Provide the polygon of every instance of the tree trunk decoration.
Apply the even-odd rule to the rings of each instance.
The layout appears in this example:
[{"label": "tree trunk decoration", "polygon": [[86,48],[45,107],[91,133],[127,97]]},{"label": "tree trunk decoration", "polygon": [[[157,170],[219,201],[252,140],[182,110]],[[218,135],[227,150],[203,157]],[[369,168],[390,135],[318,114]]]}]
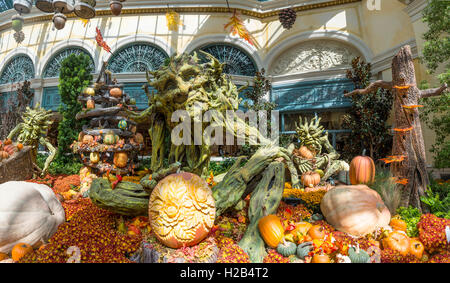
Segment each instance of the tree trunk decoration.
[{"label": "tree trunk decoration", "polygon": [[373,82],[365,89],[357,89],[345,95],[349,96],[361,94],[366,94],[381,88],[392,90],[394,95],[394,111],[395,123],[392,156],[382,159],[386,164],[390,163],[392,173],[397,179],[398,186],[402,191],[402,196],[401,205],[407,207],[410,205],[417,208],[423,212],[427,212],[428,208],[420,201],[420,197],[425,195],[426,188],[429,183],[426,166],[426,160],[425,149],[419,116],[418,105],[420,98],[440,95],[447,88],[447,84],[435,89],[421,90],[417,88],[414,65],[410,46],[406,45],[400,49],[397,55],[393,58],[392,65],[392,82],[378,81]]}]

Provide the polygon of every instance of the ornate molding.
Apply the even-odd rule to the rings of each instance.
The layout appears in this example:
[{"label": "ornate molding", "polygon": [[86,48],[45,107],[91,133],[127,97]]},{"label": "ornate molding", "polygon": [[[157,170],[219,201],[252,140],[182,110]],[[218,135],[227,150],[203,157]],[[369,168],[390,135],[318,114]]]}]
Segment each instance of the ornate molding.
[{"label": "ornate molding", "polygon": [[275,60],[276,64],[272,66],[268,73],[275,76],[292,74],[309,72],[322,71],[331,69],[349,67],[353,58],[361,55],[356,49],[348,45],[336,41],[326,40],[316,40],[305,42],[291,48],[285,52]]},{"label": "ornate molding", "polygon": [[410,45],[413,57],[413,59],[415,59],[419,57],[416,40],[417,39],[413,38],[400,44],[375,56],[373,59],[372,64],[372,73],[375,74],[381,71],[383,71],[391,68],[392,60],[393,58],[398,52],[401,47],[406,45]]},{"label": "ornate molding", "polygon": [[[246,16],[262,19],[273,17],[277,17],[279,10],[286,8],[286,2],[282,1],[272,1],[262,2],[254,0],[241,1],[239,0],[230,0],[230,6],[235,10]],[[203,0],[191,1],[180,0],[171,2],[170,7],[174,9],[179,13],[230,13],[230,9],[227,6],[225,1],[217,0]],[[126,1],[121,15],[138,14],[164,14],[167,10],[167,3],[162,3],[162,1],[156,0],[136,1]],[[363,1],[361,0],[290,0],[290,6],[297,12],[323,8]],[[31,13],[25,16],[25,24],[47,21],[51,21],[53,15],[43,13],[34,6]],[[11,16],[17,13],[13,8],[0,14],[0,31],[11,28]],[[96,8],[96,16],[108,16],[112,15],[108,1],[98,2]],[[72,13],[67,15],[68,18],[76,18],[76,14]]]},{"label": "ornate molding", "polygon": [[404,10],[410,17],[411,18],[411,22],[414,22],[422,18],[422,12],[424,8],[428,5],[428,0],[412,0]]}]

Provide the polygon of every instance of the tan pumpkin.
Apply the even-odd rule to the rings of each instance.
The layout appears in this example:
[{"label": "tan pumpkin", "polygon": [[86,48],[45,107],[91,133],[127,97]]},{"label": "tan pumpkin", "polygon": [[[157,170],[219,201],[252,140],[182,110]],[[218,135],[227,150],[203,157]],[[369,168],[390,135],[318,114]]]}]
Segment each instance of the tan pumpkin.
[{"label": "tan pumpkin", "polygon": [[301,146],[298,150],[298,152],[300,155],[302,157],[306,159],[313,159],[315,157],[315,153],[309,149],[309,148],[305,146]]},{"label": "tan pumpkin", "polygon": [[93,142],[94,141],[94,137],[91,135],[84,135],[83,138],[83,143],[85,144],[89,144]]},{"label": "tan pumpkin", "polygon": [[320,182],[321,181],[320,174],[317,172],[309,171],[302,174],[301,179],[302,184],[306,187],[312,187],[310,188],[317,186]]},{"label": "tan pumpkin", "polygon": [[389,224],[389,227],[390,225],[393,229],[394,230],[402,231],[406,232],[407,228],[407,223],[404,221],[400,219],[392,218]]},{"label": "tan pumpkin", "polygon": [[114,160],[113,158],[114,165],[118,167],[119,168],[123,168],[127,166],[128,162],[128,157],[127,153],[123,152],[118,152],[114,154]]},{"label": "tan pumpkin", "polygon": [[391,214],[383,202],[379,194],[365,185],[359,185],[355,186],[339,186],[328,191],[321,200],[320,208],[322,213],[326,219],[328,223],[338,230],[356,236],[363,236],[374,231],[380,227],[386,227],[389,223],[391,218]]},{"label": "tan pumpkin", "polygon": [[267,215],[259,220],[258,224],[258,228],[262,238],[267,245],[272,248],[276,248],[283,239],[284,235],[284,229],[278,216],[274,215]]},{"label": "tan pumpkin", "polygon": [[374,182],[375,174],[375,166],[374,162],[370,157],[366,156],[356,156],[351,162],[349,171],[349,175],[350,181],[352,185],[363,184],[370,184]]},{"label": "tan pumpkin", "polygon": [[90,96],[94,96],[95,94],[95,90],[96,89],[92,88],[89,87],[85,89],[84,93]]},{"label": "tan pumpkin", "polygon": [[41,241],[48,241],[53,234],[57,231],[58,225],[62,224],[65,220],[65,213],[63,207],[56,197],[54,192],[46,185],[27,182],[15,181],[11,181],[0,184],[0,252],[6,253],[10,253],[12,248],[19,243],[26,243],[32,246]]},{"label": "tan pumpkin", "polygon": [[383,249],[387,249],[388,248],[394,250],[398,252],[402,255],[405,256],[409,254],[410,248],[410,240],[408,236],[401,232],[397,231],[392,231],[388,236],[382,240]]},{"label": "tan pumpkin", "polygon": [[119,88],[113,88],[110,90],[110,94],[112,97],[119,98],[122,96],[122,90]]},{"label": "tan pumpkin", "polygon": [[87,109],[95,109],[95,101],[92,99],[88,99],[86,105]]},{"label": "tan pumpkin", "polygon": [[151,193],[149,201],[149,219],[152,231],[159,240],[165,245],[171,248],[179,248],[183,246],[192,246],[197,244],[207,236],[214,224],[216,210],[215,209],[215,203],[211,190],[205,180],[195,174],[184,172],[183,173],[171,174],[159,182]]}]

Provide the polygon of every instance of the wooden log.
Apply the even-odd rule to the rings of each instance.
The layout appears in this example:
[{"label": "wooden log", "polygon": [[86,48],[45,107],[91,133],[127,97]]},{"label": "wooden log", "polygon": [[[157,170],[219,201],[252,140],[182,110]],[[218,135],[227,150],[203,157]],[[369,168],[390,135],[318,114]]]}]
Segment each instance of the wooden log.
[{"label": "wooden log", "polygon": [[272,162],[265,170],[262,174],[262,178],[254,190],[251,197],[248,212],[250,222],[244,235],[238,245],[249,255],[251,262],[262,263],[266,254],[264,241],[259,232],[258,223],[261,218],[270,214],[275,214],[282,198],[284,187],[285,177],[285,168],[283,163],[279,162]]},{"label": "wooden log", "polygon": [[121,111],[123,109],[120,107],[115,106],[117,107],[112,107],[95,109],[88,111],[83,111],[76,114],[76,118],[77,120],[85,118],[94,117],[104,116],[109,115],[114,115]]},{"label": "wooden log", "polygon": [[25,146],[22,150],[14,153],[10,158],[0,161],[0,183],[11,181],[22,181],[30,179],[33,177],[33,171],[34,167],[33,160],[33,152],[31,146]]}]

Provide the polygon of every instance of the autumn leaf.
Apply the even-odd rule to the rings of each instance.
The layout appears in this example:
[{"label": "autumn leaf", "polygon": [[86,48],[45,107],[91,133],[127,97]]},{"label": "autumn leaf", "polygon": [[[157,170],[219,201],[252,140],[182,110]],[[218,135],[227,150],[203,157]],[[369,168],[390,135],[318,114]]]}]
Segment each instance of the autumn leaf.
[{"label": "autumn leaf", "polygon": [[231,17],[229,22],[225,25],[225,29],[231,28],[230,29],[230,31],[232,35],[238,35],[252,45],[256,45],[255,44],[252,38],[252,37],[241,19],[240,20],[235,10],[232,17]]},{"label": "autumn leaf", "polygon": [[401,178],[403,179],[397,179],[399,180],[395,181],[395,183],[403,185],[407,185],[409,180],[405,178]]},{"label": "autumn leaf", "polygon": [[401,162],[405,160],[406,156],[402,155],[398,155],[394,156],[389,156],[386,158],[379,159],[383,161],[387,164],[395,162]]},{"label": "autumn leaf", "polygon": [[413,129],[412,125],[411,127],[405,128],[394,128],[394,131],[397,132],[404,132],[402,133],[410,131]]},{"label": "autumn leaf", "polygon": [[96,29],[96,37],[95,37],[97,44],[103,48],[106,51],[110,53],[111,53],[111,49],[104,40],[102,35],[101,32],[97,26]]},{"label": "autumn leaf", "polygon": [[413,109],[421,107],[425,107],[422,105],[403,105],[401,106],[405,109]]},{"label": "autumn leaf", "polygon": [[410,88],[412,86],[410,85],[407,85],[403,86],[393,86],[393,88],[400,90],[406,90]]}]

